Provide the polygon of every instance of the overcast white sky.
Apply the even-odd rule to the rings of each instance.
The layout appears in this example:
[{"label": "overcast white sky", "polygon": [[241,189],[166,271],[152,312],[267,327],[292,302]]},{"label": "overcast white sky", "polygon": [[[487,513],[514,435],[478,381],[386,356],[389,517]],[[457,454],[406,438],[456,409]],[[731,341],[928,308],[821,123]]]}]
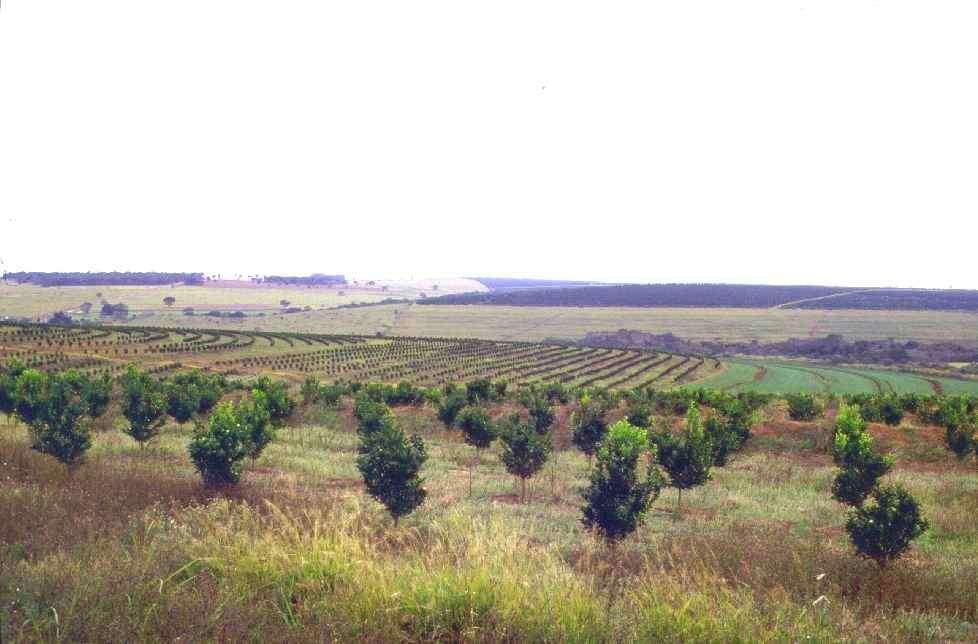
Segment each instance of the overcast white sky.
[{"label": "overcast white sky", "polygon": [[978,194],[978,3],[973,0],[678,0],[667,2],[316,0],[3,0],[0,15],[0,258],[14,270],[192,270],[259,273],[341,272],[358,277],[485,275],[651,282],[804,283],[978,288],[975,242]]}]

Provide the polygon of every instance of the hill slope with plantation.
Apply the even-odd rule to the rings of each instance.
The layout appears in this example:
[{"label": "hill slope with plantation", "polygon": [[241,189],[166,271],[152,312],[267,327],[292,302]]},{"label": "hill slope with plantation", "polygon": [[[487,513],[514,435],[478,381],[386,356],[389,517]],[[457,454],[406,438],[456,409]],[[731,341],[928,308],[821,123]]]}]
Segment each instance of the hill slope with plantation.
[{"label": "hill slope with plantation", "polygon": [[120,373],[128,362],[135,362],[159,374],[197,367],[233,376],[272,372],[298,380],[310,374],[327,380],[388,382],[409,381],[425,386],[482,378],[505,379],[515,384],[550,380],[568,386],[623,388],[639,386],[674,387],[693,383],[722,371],[721,362],[697,357],[632,350],[598,349],[554,344],[488,341],[467,339],[356,336],[143,327],[56,326],[0,323],[0,360],[18,358],[33,366],[54,370],[73,368],[84,373]]},{"label": "hill slope with plantation", "polygon": [[396,383],[404,380],[428,387],[480,378],[504,379],[512,383],[556,382],[569,387],[598,387],[621,389],[650,386],[660,389],[702,385],[727,391],[848,393],[978,393],[978,381],[876,368],[773,359],[715,358],[661,351],[586,347],[562,343],[505,342],[460,338],[394,337],[216,329],[98,326],[60,326],[0,323],[0,361],[18,358],[46,370],[76,369],[89,374],[118,374],[132,361],[160,375],[198,367],[226,375],[247,377],[268,371],[296,381],[310,375],[330,381]]}]

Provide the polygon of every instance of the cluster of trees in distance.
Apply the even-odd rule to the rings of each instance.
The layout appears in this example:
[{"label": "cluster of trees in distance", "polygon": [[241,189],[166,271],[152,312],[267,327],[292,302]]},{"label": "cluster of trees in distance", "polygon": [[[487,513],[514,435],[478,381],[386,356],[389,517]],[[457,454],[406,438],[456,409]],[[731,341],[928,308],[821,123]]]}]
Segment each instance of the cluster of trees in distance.
[{"label": "cluster of trees in distance", "polygon": [[491,291],[495,292],[518,289],[537,288],[557,288],[583,286],[600,285],[600,282],[586,281],[544,280],[538,279],[516,278],[501,278],[475,277],[470,279],[476,281],[487,287]]},{"label": "cluster of trees in distance", "polygon": [[180,283],[191,285],[200,285],[206,281],[203,273],[128,272],[8,272],[3,275],[3,280],[34,284],[46,287],[62,286],[131,285],[166,285]]},{"label": "cluster of trees in distance", "polygon": [[257,281],[266,283],[307,286],[318,286],[347,285],[347,280],[343,274],[329,275],[316,273],[309,276],[287,276],[271,275],[265,276]]}]

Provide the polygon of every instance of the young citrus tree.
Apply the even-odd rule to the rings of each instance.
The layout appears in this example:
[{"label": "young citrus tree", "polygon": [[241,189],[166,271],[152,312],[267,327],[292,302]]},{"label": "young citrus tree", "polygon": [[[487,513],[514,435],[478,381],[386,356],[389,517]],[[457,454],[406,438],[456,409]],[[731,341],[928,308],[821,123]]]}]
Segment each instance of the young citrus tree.
[{"label": "young citrus tree", "polygon": [[581,400],[580,410],[573,416],[572,425],[572,442],[587,456],[589,469],[591,466],[593,457],[608,431],[605,407],[599,402],[585,395]]},{"label": "young citrus tree", "polygon": [[360,433],[360,444],[358,449],[357,466],[363,478],[368,493],[385,506],[397,525],[401,517],[407,515],[423,503],[427,495],[419,471],[427,459],[427,453],[422,439],[417,434],[408,438],[388,417],[383,422],[379,422],[373,430]]},{"label": "young citrus tree", "polygon": [[866,429],[866,422],[862,417],[858,406],[842,405],[836,418],[833,457],[840,470],[833,483],[833,497],[839,502],[856,507],[860,506],[877,486],[879,478],[889,472],[893,465],[893,457],[885,457],[878,454],[873,447],[873,440]]},{"label": "young citrus tree", "polygon": [[697,404],[691,404],[688,408],[685,427],[681,436],[677,438],[665,432],[651,434],[650,441],[657,446],[659,462],[668,475],[671,487],[675,487],[678,491],[677,506],[677,515],[681,509],[682,490],[705,484],[710,478],[713,461],[712,445],[704,430]]},{"label": "young citrus tree", "polygon": [[124,431],[138,443],[141,449],[158,434],[164,423],[168,406],[168,398],[164,384],[153,378],[147,373],[130,364],[120,380],[123,396],[123,414],[128,423]]},{"label": "young citrus tree", "polygon": [[188,448],[191,459],[208,487],[218,487],[236,484],[240,480],[242,461],[250,453],[250,439],[248,427],[239,415],[237,407],[230,401],[218,405],[211,416],[207,426],[198,425]]},{"label": "young citrus tree", "polygon": [[90,401],[86,394],[90,385],[88,379],[72,370],[59,374],[48,374],[28,368],[18,376],[15,385],[15,406],[18,417],[29,427],[33,450],[53,456],[66,465],[70,474],[83,458],[92,443],[90,424]]},{"label": "young citrus tree", "polygon": [[471,404],[476,404],[482,402],[487,402],[491,399],[492,393],[492,385],[490,380],[485,378],[481,378],[472,381],[466,384],[466,394],[467,402]]},{"label": "young citrus tree", "polygon": [[785,399],[788,404],[789,417],[793,420],[800,421],[812,421],[820,417],[823,412],[822,406],[814,394],[807,393],[785,394]]},{"label": "young citrus tree", "polygon": [[555,415],[551,399],[546,392],[536,388],[524,389],[520,394],[519,401],[526,408],[531,422],[537,433],[543,435],[547,434],[551,428],[555,420]]},{"label": "young citrus tree", "polygon": [[438,408],[437,414],[439,419],[444,425],[446,429],[451,428],[454,424],[458,415],[462,409],[466,407],[467,401],[465,396],[459,392],[455,391],[451,391],[444,398]]},{"label": "young citrus tree", "polygon": [[648,509],[658,496],[662,486],[662,476],[651,458],[643,477],[639,473],[639,462],[641,457],[650,452],[646,430],[632,426],[626,419],[616,423],[610,428],[597,453],[597,462],[591,472],[589,484],[583,493],[585,503],[582,509],[584,525],[599,532],[609,544],[613,544],[635,531],[643,522]]},{"label": "young citrus tree", "polygon": [[4,366],[0,366],[0,413],[6,415],[9,423],[15,415],[17,399],[16,397],[17,379],[26,369],[24,363],[16,359]]},{"label": "young citrus tree", "polygon": [[[476,449],[476,453],[490,447],[497,435],[496,429],[485,410],[477,406],[467,406],[460,412],[456,421],[457,425],[462,432],[465,442]],[[472,493],[473,461],[469,462],[469,497]]]},{"label": "young citrus tree", "polygon": [[308,406],[319,402],[321,395],[321,384],[317,377],[311,375],[306,377],[300,390],[300,394],[304,405]]},{"label": "young citrus tree", "polygon": [[540,470],[546,462],[551,450],[549,435],[539,433],[535,425],[522,423],[515,414],[504,425],[499,435],[503,448],[501,455],[501,460],[509,473],[519,478],[521,482],[521,492],[520,501],[526,503],[526,482]]},{"label": "young citrus tree", "polygon": [[362,435],[366,435],[374,432],[394,423],[394,419],[390,408],[385,404],[381,402],[376,402],[365,396],[358,396],[354,409],[354,414],[358,421],[358,432]]},{"label": "young citrus tree", "polygon": [[639,401],[632,406],[629,410],[626,418],[630,424],[636,427],[648,429],[652,426],[653,419],[651,407],[643,401]]},{"label": "young citrus tree", "polygon": [[185,423],[196,415],[208,413],[223,395],[226,385],[222,376],[206,374],[198,370],[187,372],[179,373],[170,378],[167,384],[167,413],[181,424]]},{"label": "young citrus tree", "polygon": [[978,439],[975,428],[976,422],[975,415],[968,412],[967,406],[962,401],[955,400],[946,402],[940,416],[946,431],[945,437],[948,448],[960,459],[966,458],[974,448],[978,454]]},{"label": "young citrus tree", "polygon": [[877,563],[881,570],[886,568],[889,563],[903,555],[912,542],[928,529],[928,522],[922,518],[918,503],[906,490],[899,486],[886,486],[877,488],[873,492],[874,504],[855,508],[851,513],[845,527],[852,542],[860,555],[871,559]]},{"label": "young citrus tree", "polygon": [[248,455],[253,463],[260,455],[266,446],[275,439],[275,429],[271,422],[271,415],[268,409],[266,396],[264,392],[256,389],[252,393],[251,397],[243,401],[237,406],[236,411],[247,435],[247,443]]},{"label": "young citrus tree", "polygon": [[270,415],[272,426],[276,428],[282,427],[295,410],[295,401],[289,396],[286,382],[272,381],[268,376],[260,376],[252,388],[265,394],[266,406]]},{"label": "young citrus tree", "polygon": [[106,411],[111,401],[113,386],[112,378],[106,373],[99,377],[85,377],[83,383],[83,393],[89,408],[89,416],[94,419],[101,417]]}]

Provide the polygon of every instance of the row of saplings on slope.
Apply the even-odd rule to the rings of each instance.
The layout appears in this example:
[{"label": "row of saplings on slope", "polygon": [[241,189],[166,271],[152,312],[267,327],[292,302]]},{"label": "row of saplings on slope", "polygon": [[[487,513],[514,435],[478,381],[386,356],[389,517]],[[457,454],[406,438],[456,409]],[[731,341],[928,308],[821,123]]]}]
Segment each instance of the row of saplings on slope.
[{"label": "row of saplings on slope", "polygon": [[[665,483],[678,489],[677,516],[683,490],[708,483],[712,467],[722,467],[748,441],[758,408],[766,402],[766,397],[747,394],[738,397],[706,390],[670,392],[630,391],[628,417],[609,426],[604,417],[620,401],[608,391],[580,392],[579,407],[572,420],[573,442],[589,457],[589,482],[583,491],[582,522],[613,544],[637,530]],[[839,469],[832,486],[834,499],[851,507],[845,529],[859,554],[874,560],[883,569],[928,528],[915,499],[901,486],[879,486],[879,479],[892,468],[894,459],[877,454],[859,406],[843,404],[836,419],[832,455]],[[464,393],[450,389],[438,411],[442,422],[461,431],[466,443],[477,449],[487,449],[497,437],[502,444],[500,457],[508,472],[524,481],[521,499],[525,500],[525,481],[541,469],[552,451],[553,402],[542,389],[533,387],[521,391],[518,398],[526,410],[494,424],[481,403],[485,398],[469,387]],[[385,505],[396,520],[424,502],[425,494],[419,472],[427,456],[420,436],[406,437],[397,427],[387,405],[364,392],[357,397],[356,410],[361,440],[358,463],[369,493]],[[655,429],[651,408],[686,409],[686,422],[679,435]],[[954,407],[963,401],[974,426],[974,400],[953,400],[938,405]],[[713,408],[707,423],[701,422],[700,404]]]},{"label": "row of saplings on slope", "polygon": [[[748,439],[759,408],[770,398],[755,394],[731,395],[710,390],[674,391],[634,390],[621,394],[598,389],[574,392],[580,405],[572,420],[573,442],[589,458],[589,484],[583,491],[583,522],[613,544],[638,528],[666,482],[678,490],[677,514],[682,491],[709,482],[712,467],[723,467]],[[508,472],[523,481],[521,499],[526,500],[526,480],[540,471],[553,453],[554,404],[568,402],[572,393],[559,385],[526,387],[516,395],[525,410],[493,423],[484,404],[506,398],[506,383],[477,380],[465,386],[426,390],[402,382],[399,386],[322,384],[310,377],[301,389],[303,403],[336,405],[342,395],[353,394],[360,438],[357,462],[369,493],[385,505],[395,520],[415,510],[426,498],[420,471],[427,457],[423,441],[417,436],[408,437],[398,428],[387,404],[435,404],[441,422],[462,432],[466,444],[485,450],[498,438],[502,446],[501,459]],[[237,402],[217,402],[231,386],[219,376],[189,371],[161,381],[131,366],[119,380],[126,433],[143,446],[157,434],[168,416],[180,422],[198,418],[189,448],[190,457],[208,485],[229,485],[239,481],[243,459],[257,457],[297,406],[284,384],[262,377],[253,382],[249,394]],[[846,528],[857,551],[883,566],[901,555],[928,526],[911,494],[897,486],[881,487],[877,481],[893,467],[893,459],[876,453],[866,427],[866,416],[875,417],[877,407],[893,404],[946,426],[949,445],[960,457],[977,450],[975,399],[960,397],[870,396],[841,405],[835,426],[833,457],[840,470],[833,484],[833,497],[852,507]],[[0,411],[18,416],[30,429],[33,449],[56,457],[72,469],[91,445],[90,420],[106,413],[114,384],[109,378],[92,379],[73,372],[46,374],[15,363],[0,370]],[[822,401],[811,395],[786,395],[791,417],[809,421],[822,414]],[[686,413],[685,427],[677,434],[655,429],[652,412]],[[628,402],[628,417],[609,426],[606,416],[624,399]],[[700,405],[713,409],[707,421],[702,423]]]}]

